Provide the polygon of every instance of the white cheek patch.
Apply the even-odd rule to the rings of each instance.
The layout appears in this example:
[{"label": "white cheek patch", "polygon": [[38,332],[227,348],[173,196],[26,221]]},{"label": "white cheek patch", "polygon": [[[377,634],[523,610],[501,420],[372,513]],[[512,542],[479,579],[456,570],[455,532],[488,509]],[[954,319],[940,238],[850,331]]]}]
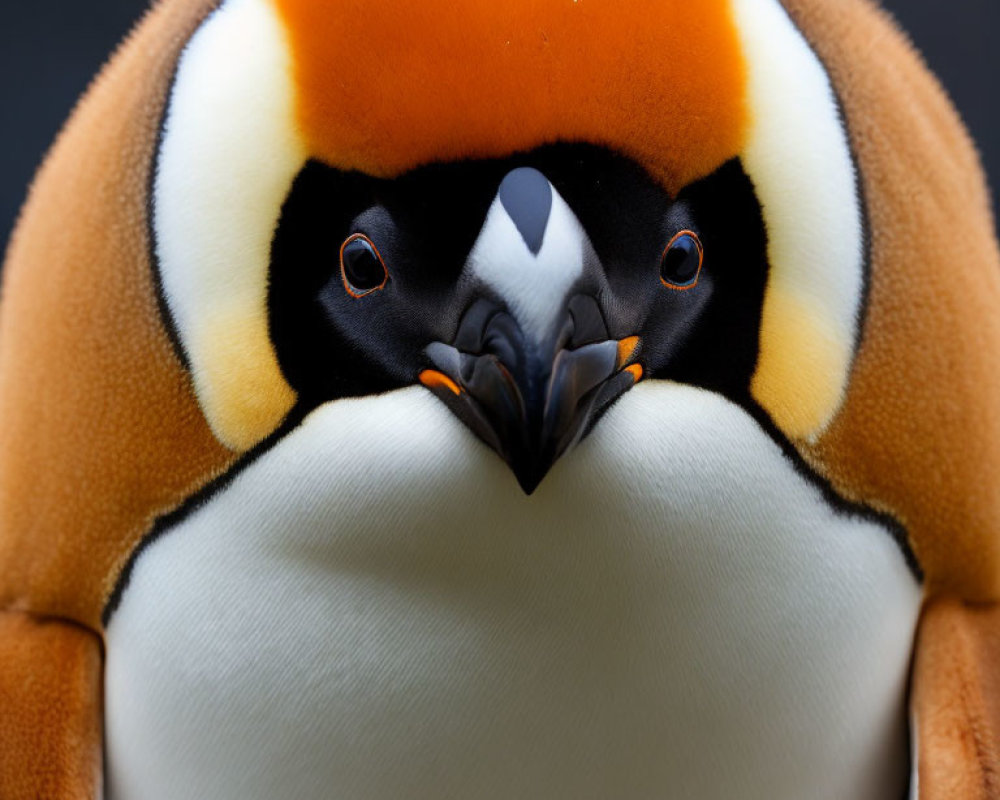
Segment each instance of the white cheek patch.
[{"label": "white cheek patch", "polygon": [[863,221],[855,172],[845,128],[825,69],[777,0],[732,0],[746,58],[751,125],[742,160],[754,184],[767,227],[770,274],[763,309],[759,360],[751,388],[756,398],[788,436],[799,439],[815,439],[824,431],[842,402],[853,357],[864,279]]},{"label": "white cheek patch", "polygon": [[154,226],[157,258],[164,295],[180,340],[189,359],[197,395],[207,419],[221,442],[239,451],[250,447],[277,426],[295,401],[294,393],[283,378],[268,334],[267,287],[271,241],[285,196],[307,156],[295,125],[291,68],[281,23],[267,0],[227,0],[192,37],[180,60],[168,108],[154,186]]},{"label": "white cheek patch", "polygon": [[528,336],[539,342],[549,334],[557,312],[571,287],[583,274],[585,254],[589,243],[581,223],[553,186],[551,208],[541,247],[537,256],[532,253],[499,198],[495,199],[488,213],[482,230],[469,256],[466,273],[493,288],[508,304],[512,313]]}]

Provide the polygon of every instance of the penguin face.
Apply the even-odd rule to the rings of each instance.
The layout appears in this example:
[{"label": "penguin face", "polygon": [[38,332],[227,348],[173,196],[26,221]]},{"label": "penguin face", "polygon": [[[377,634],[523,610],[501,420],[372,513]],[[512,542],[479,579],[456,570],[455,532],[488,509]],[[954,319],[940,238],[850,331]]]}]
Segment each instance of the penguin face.
[{"label": "penguin face", "polygon": [[674,198],[637,164],[602,148],[554,145],[512,158],[418,169],[392,181],[333,169],[313,160],[300,172],[284,205],[270,256],[270,328],[282,369],[306,409],[341,397],[363,396],[420,382],[433,391],[468,428],[509,463],[525,491],[531,493],[557,458],[579,441],[613,402],[643,377],[690,381],[728,394],[738,401],[746,398],[755,354],[754,333],[759,319],[740,310],[759,306],[766,272],[765,241],[760,211],[747,178],[736,161]]},{"label": "penguin face", "polygon": [[[476,434],[507,461],[529,491],[617,398],[639,379],[669,379],[706,387],[768,417],[788,439],[812,441],[828,427],[842,400],[855,347],[865,268],[863,214],[845,133],[825,71],[777,1],[718,0],[699,10],[696,38],[682,2],[651,6],[648,37],[622,30],[610,5],[574,9],[559,3],[467,10],[460,25],[429,25],[418,8],[391,4],[377,13],[388,24],[380,37],[357,37],[347,18],[317,3],[226,0],[193,36],[179,65],[157,158],[152,225],[164,305],[206,417],[222,443],[243,452],[273,433],[293,409],[423,382]],[[508,70],[454,70],[434,55],[447,52],[465,64],[499,58]],[[534,42],[507,34],[508,26],[544,32],[542,61]],[[404,49],[396,37],[419,27],[429,38]],[[541,70],[547,81],[528,80],[528,70]]]}]

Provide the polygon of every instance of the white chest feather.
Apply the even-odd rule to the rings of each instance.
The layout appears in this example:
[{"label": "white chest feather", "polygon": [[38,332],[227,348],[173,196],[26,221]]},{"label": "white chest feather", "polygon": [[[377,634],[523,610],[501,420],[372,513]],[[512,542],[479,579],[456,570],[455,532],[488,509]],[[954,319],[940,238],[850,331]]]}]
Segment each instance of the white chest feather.
[{"label": "white chest feather", "polygon": [[324,406],[218,495],[144,551],[107,633],[106,699],[109,791],[114,800],[298,798],[337,799],[498,798],[892,798],[902,796],[907,778],[904,690],[920,592],[894,541],[876,524],[834,513],[749,416],[716,395],[674,385],[648,383],[629,392],[576,450],[558,463],[533,496],[525,498],[507,468],[423,388]]}]

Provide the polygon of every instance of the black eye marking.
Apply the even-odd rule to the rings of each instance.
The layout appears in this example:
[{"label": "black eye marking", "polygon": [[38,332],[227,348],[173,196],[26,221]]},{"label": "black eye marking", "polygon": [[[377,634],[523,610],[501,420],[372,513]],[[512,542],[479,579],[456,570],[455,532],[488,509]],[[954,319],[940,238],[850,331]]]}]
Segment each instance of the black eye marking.
[{"label": "black eye marking", "polygon": [[697,285],[704,257],[703,247],[697,234],[689,230],[682,230],[673,237],[665,249],[660,261],[660,277],[664,285],[674,290],[689,290]]},{"label": "black eye marking", "polygon": [[388,280],[388,272],[380,254],[369,238],[360,233],[356,233],[347,238],[340,248],[340,261],[341,273],[345,289],[351,297],[360,298],[383,288]]}]

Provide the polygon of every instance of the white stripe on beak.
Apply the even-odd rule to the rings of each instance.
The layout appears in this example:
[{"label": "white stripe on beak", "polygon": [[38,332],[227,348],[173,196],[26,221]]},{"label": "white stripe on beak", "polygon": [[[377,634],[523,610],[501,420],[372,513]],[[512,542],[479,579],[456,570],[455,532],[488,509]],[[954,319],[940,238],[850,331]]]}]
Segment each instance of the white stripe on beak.
[{"label": "white stripe on beak", "polygon": [[539,343],[550,333],[570,289],[583,274],[585,255],[590,246],[582,225],[551,183],[552,200],[541,246],[535,256],[498,196],[494,200],[481,231],[466,263],[466,274],[487,284],[504,300],[525,333]]}]

